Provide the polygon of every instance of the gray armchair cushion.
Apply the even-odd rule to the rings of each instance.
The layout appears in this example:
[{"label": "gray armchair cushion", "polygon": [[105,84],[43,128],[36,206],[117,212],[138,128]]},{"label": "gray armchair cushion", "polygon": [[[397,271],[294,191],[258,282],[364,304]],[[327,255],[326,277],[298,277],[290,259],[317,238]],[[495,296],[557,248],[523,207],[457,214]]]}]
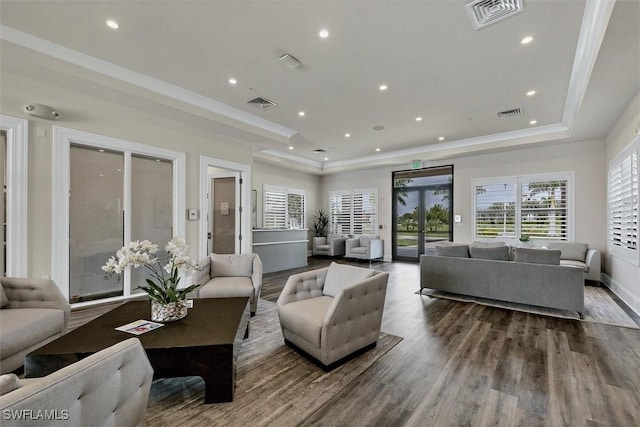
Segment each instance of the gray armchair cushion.
[{"label": "gray armchair cushion", "polygon": [[241,297],[247,297],[252,298],[255,290],[254,289],[251,279],[247,277],[237,276],[239,277],[214,277],[201,288],[199,293],[199,297],[204,298],[218,298]]},{"label": "gray armchair cushion", "polygon": [[14,374],[5,374],[0,376],[0,395],[3,395],[15,390],[18,386],[18,377]]},{"label": "gray armchair cushion", "polygon": [[509,246],[502,246],[490,247],[492,246],[484,247],[480,247],[473,245],[469,247],[470,258],[474,258],[505,261],[510,261],[510,257]]},{"label": "gray armchair cushion", "polygon": [[[64,328],[64,312],[60,310],[43,309],[33,308],[31,309],[6,309],[0,310],[1,331],[0,338],[0,357],[3,360],[13,355],[38,343],[44,344],[50,338],[60,336]],[[28,325],[27,329],[24,325]]]},{"label": "gray armchair cushion", "polygon": [[333,298],[328,296],[320,296],[322,297],[311,298],[298,301],[279,307],[279,317],[282,324],[290,325],[295,324],[295,333],[315,346],[320,347],[321,341],[321,326],[327,312],[333,301]]},{"label": "gray armchair cushion", "polygon": [[558,250],[535,249],[529,248],[516,248],[514,251],[514,261],[517,262],[539,264],[560,265],[560,251]]},{"label": "gray armchair cushion", "polygon": [[362,281],[372,276],[376,271],[348,265],[332,262],[328,269],[326,276],[323,290],[323,294],[328,296],[335,297],[338,295],[341,290],[354,284]]},{"label": "gray armchair cushion", "polygon": [[253,266],[254,254],[232,254],[228,255],[216,254],[211,254],[211,277],[239,277],[237,276],[251,277],[253,272]]},{"label": "gray armchair cushion", "polygon": [[437,256],[458,257],[469,258],[469,249],[467,245],[437,245],[435,248]]}]

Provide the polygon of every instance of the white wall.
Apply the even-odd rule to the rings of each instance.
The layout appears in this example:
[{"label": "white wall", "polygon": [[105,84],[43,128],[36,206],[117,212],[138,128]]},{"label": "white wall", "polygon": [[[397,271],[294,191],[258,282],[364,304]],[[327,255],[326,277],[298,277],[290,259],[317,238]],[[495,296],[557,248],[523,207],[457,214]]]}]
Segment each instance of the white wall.
[{"label": "white wall", "polygon": [[[52,126],[56,125],[186,153],[186,206],[198,208],[199,204],[199,156],[203,155],[228,161],[252,165],[252,151],[246,143],[223,136],[207,129],[195,127],[168,117],[159,116],[50,84],[3,71],[0,75],[0,107],[2,114],[29,120],[29,156],[28,199],[29,209],[28,276],[33,277],[51,276],[52,244],[52,173],[54,169],[52,147]],[[62,119],[56,122],[35,119],[22,113],[22,106],[35,102],[53,106],[62,113]],[[190,247],[190,255],[196,258],[200,239],[207,236],[199,236],[198,221],[186,221],[185,237]]]},{"label": "white wall", "polygon": [[[605,257],[604,268],[606,275],[606,280],[613,291],[618,295],[632,308],[638,313],[640,313],[640,266],[634,265],[628,261],[612,255],[608,251]],[[640,92],[638,92],[616,124],[612,129],[607,137],[606,144],[606,156],[607,168],[609,162],[616,158],[632,141],[637,136],[636,129],[640,127]],[[603,227],[606,227],[606,217],[605,220]]]},{"label": "white wall", "polygon": [[[473,241],[472,210],[472,179],[481,178],[573,171],[575,175],[575,209],[576,213],[575,234],[575,241],[585,242],[603,251],[605,247],[605,229],[602,225],[606,220],[606,174],[604,158],[604,141],[582,141],[527,148],[521,148],[511,151],[469,156],[429,163],[428,166],[454,164],[454,213],[462,216],[462,222],[454,226],[454,240],[460,242],[469,242]],[[328,191],[348,189],[378,187],[380,196],[379,211],[380,236],[385,240],[385,260],[391,259],[392,190],[391,175],[392,171],[407,170],[410,165],[391,167],[348,173],[344,173],[322,177],[321,196],[322,207],[328,208]]]},{"label": "white wall", "polygon": [[[263,184],[306,190],[306,226],[309,230],[308,236],[310,241],[313,236],[313,220],[315,212],[322,206],[319,203],[318,196],[320,194],[320,176],[293,170],[284,169],[280,166],[273,165],[264,161],[256,160],[252,169],[252,178],[253,184],[252,189],[257,191],[257,227],[260,228],[263,224]],[[309,249],[311,245],[309,242]]]}]

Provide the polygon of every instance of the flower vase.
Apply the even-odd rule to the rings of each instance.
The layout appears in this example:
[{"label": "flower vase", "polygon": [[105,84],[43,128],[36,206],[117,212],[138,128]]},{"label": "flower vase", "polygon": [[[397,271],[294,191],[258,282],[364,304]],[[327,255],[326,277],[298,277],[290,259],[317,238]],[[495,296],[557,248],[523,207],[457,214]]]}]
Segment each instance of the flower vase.
[{"label": "flower vase", "polygon": [[186,300],[180,300],[180,301],[162,304],[152,300],[151,303],[151,320],[157,322],[169,322],[178,320],[184,318],[187,314],[187,305]]}]

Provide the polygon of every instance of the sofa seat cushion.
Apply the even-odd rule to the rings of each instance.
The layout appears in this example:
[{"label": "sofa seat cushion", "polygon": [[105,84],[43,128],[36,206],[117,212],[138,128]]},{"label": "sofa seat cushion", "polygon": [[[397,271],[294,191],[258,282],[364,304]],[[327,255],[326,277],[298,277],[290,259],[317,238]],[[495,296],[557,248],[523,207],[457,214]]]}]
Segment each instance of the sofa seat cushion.
[{"label": "sofa seat cushion", "polygon": [[254,289],[251,279],[247,277],[215,277],[204,284],[199,290],[199,298],[219,298],[242,297],[249,297],[253,299]]},{"label": "sofa seat cushion", "polygon": [[567,260],[561,259],[560,261],[560,265],[565,266],[570,266],[580,268],[584,271],[582,272],[588,273],[589,271],[589,266],[585,263],[580,261],[572,260]]},{"label": "sofa seat cushion", "polygon": [[26,308],[20,309],[4,309],[0,310],[0,323],[2,330],[0,337],[0,358],[5,359],[49,338],[54,336],[61,335],[64,327],[64,311],[56,309]]},{"label": "sofa seat cushion", "polygon": [[298,335],[308,341],[315,346],[320,347],[322,322],[333,300],[331,296],[322,296],[289,303],[279,307],[278,311],[282,327]]}]

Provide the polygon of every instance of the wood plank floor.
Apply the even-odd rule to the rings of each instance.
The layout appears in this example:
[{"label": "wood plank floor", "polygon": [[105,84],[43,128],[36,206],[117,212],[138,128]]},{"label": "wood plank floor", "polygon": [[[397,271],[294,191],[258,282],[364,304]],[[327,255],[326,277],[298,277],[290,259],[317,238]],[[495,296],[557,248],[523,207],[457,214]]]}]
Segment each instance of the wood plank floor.
[{"label": "wood plank floor", "polygon": [[[640,330],[536,315],[483,306],[430,298],[414,294],[419,287],[419,273],[417,264],[399,263],[374,263],[372,267],[390,273],[382,330],[405,339],[299,425],[372,426],[640,426]],[[263,282],[263,299],[275,300],[291,271],[265,274]],[[311,258],[307,270],[328,265],[329,260]]]}]

